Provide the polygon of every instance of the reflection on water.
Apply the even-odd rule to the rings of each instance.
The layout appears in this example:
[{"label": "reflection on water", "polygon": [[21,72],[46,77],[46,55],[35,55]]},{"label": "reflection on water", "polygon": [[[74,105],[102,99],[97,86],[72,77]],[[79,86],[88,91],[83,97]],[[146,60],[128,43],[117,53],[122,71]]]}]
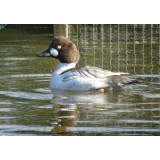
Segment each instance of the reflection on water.
[{"label": "reflection on water", "polygon": [[65,105],[70,104],[68,105],[75,104],[104,104],[106,103],[106,99],[104,98],[106,98],[104,94],[100,94],[99,92],[99,94],[95,92],[91,92],[87,91],[83,92],[65,91],[56,89],[51,89],[52,91],[52,97],[53,95],[52,103],[59,104],[63,104]]},{"label": "reflection on water", "polygon": [[[53,36],[53,25],[7,25],[5,29],[0,30],[0,113],[0,135],[159,135],[160,131],[160,86],[160,56],[159,25],[68,25],[68,36],[77,46],[81,55],[80,61],[78,65],[91,65],[114,71],[129,72],[131,77],[138,77],[145,78],[145,83],[133,86],[130,90],[121,90],[109,91],[105,93],[91,92],[75,92],[50,89],[49,85],[52,72],[58,66],[58,61],[48,58],[38,58],[35,55],[45,49],[48,45]],[[54,32],[57,30],[54,27]]]},{"label": "reflection on water", "polygon": [[[53,96],[52,100],[53,104],[61,104],[57,106],[59,107],[54,107],[54,111],[56,119],[53,120],[56,124],[52,130],[53,134],[64,135],[137,135],[141,134],[145,135],[152,134],[158,135],[159,129],[160,120],[158,119],[159,115],[157,105],[159,106],[159,102],[154,101],[148,102],[144,94],[140,95],[137,91],[137,86],[135,86],[134,91],[131,90],[127,91],[110,91],[106,93],[93,93],[91,92],[85,93],[69,92],[58,90],[52,90],[52,94]],[[152,119],[150,119],[150,115],[147,115],[152,111]],[[147,128],[148,124],[152,126],[152,128]],[[148,86],[141,85],[143,89]]]}]

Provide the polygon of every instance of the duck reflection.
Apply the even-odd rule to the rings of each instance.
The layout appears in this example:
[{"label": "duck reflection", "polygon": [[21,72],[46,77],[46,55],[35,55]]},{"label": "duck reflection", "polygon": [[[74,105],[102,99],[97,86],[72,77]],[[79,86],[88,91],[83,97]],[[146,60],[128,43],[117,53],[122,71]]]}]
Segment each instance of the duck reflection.
[{"label": "duck reflection", "polygon": [[52,129],[53,135],[76,135],[79,133],[70,130],[70,127],[75,127],[78,125],[77,123],[79,119],[78,105],[81,104],[102,104],[106,103],[106,98],[105,94],[102,94],[94,92],[80,92],[66,91],[55,89],[51,89],[53,98],[52,99],[52,103],[56,104],[54,107],[54,114],[56,117],[54,121],[56,121],[57,122],[55,123],[53,131]]},{"label": "duck reflection", "polygon": [[54,108],[54,112],[55,120],[54,118],[53,122],[56,122],[53,129],[52,128],[53,135],[62,135],[67,136],[67,135],[69,136],[78,134],[76,133],[78,132],[73,132],[69,130],[69,127],[73,126],[77,126],[78,116],[79,118],[78,114],[77,107],[76,105],[58,105],[58,106]]},{"label": "duck reflection", "polygon": [[69,91],[65,91],[56,89],[52,89],[52,93],[53,99],[52,97],[52,102],[56,104],[66,105],[79,104],[105,104],[106,102],[106,98],[105,94],[94,92],[81,92]]},{"label": "duck reflection", "polygon": [[95,109],[99,107],[106,107],[111,108],[114,103],[120,103],[120,101],[123,101],[122,95],[114,92],[101,93],[97,92],[81,92],[65,91],[56,89],[52,89],[52,100],[54,112],[54,118],[51,122],[51,124],[54,124],[54,128],[52,130],[53,135],[76,135],[78,134],[77,130],[78,130],[79,121],[82,121],[79,119],[80,115],[80,107],[82,106],[87,109],[87,106],[94,106]]}]

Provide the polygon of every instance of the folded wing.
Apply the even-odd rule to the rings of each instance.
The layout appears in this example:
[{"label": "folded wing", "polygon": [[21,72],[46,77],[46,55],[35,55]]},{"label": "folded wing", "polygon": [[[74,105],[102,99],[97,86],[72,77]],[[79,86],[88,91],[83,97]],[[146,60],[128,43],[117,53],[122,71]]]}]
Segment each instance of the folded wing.
[{"label": "folded wing", "polygon": [[106,78],[110,76],[117,75],[127,74],[129,73],[119,72],[113,72],[106,70],[100,69],[102,68],[87,66],[82,66],[74,68],[73,68],[66,71],[62,73],[60,73],[64,75],[64,80],[67,81],[65,80],[70,80],[76,78],[77,76],[91,78]]}]

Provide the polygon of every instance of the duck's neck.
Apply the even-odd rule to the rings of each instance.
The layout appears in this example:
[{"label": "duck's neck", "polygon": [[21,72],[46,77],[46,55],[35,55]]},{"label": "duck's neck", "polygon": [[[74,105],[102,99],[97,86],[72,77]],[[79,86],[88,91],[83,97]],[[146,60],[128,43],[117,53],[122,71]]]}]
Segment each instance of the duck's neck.
[{"label": "duck's neck", "polygon": [[76,65],[75,61],[74,63],[60,63],[56,70],[54,71],[59,74],[60,74],[65,71],[75,67]]}]

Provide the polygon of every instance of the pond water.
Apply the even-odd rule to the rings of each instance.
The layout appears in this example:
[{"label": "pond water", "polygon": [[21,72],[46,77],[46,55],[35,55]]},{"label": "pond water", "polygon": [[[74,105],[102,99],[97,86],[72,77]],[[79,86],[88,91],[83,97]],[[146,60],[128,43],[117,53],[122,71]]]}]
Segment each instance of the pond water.
[{"label": "pond water", "polygon": [[113,71],[130,72],[129,77],[145,78],[144,83],[136,85],[132,88],[128,90],[122,90],[108,91],[104,93],[88,92],[76,93],[78,92],[68,92],[56,90],[51,90],[49,86],[51,77],[53,71],[58,65],[58,61],[51,58],[42,58],[36,57],[36,54],[47,48],[52,39],[57,33],[53,32],[53,25],[7,25],[5,28],[0,30],[0,135],[80,135],[96,136],[119,135],[160,135],[160,41],[159,34],[160,32],[159,25],[69,25],[69,39],[76,44],[80,53],[81,57],[78,65],[90,65]]}]

